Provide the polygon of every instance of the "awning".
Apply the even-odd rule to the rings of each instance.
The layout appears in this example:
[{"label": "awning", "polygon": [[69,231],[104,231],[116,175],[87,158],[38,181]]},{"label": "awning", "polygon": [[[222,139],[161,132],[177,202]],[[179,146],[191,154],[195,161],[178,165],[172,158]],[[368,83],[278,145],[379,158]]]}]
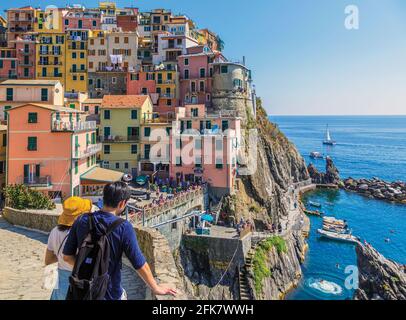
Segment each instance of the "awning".
[{"label": "awning", "polygon": [[81,177],[81,181],[82,183],[88,181],[92,183],[98,182],[103,183],[110,183],[114,182],[119,181],[121,180],[124,174],[124,173],[112,170],[102,168],[98,167],[93,168],[95,169],[90,170],[82,175]]}]

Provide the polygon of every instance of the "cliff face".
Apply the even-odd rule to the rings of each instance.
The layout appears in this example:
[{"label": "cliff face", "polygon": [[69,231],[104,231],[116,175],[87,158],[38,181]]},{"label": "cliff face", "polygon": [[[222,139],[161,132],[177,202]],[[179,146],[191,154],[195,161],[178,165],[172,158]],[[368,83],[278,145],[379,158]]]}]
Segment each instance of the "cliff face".
[{"label": "cliff face", "polygon": [[[244,122],[248,128],[256,128],[258,132],[256,171],[252,175],[240,176],[237,180],[237,193],[223,200],[222,212],[226,213],[228,217],[225,222],[239,221],[241,217],[253,221],[257,231],[261,231],[270,225],[285,225],[294,200],[289,188],[292,184],[309,180],[310,178],[304,161],[295,147],[279,130],[275,125],[270,122],[266,113],[259,100],[257,107],[257,117],[253,121],[248,112]],[[185,275],[184,282],[187,292],[200,298],[219,299],[238,299],[238,275],[237,268],[231,267],[221,282],[217,284],[218,278],[212,271],[213,263],[206,253],[181,246],[179,253],[178,266]],[[297,229],[288,232],[283,236],[286,242],[287,252],[279,253],[274,250],[269,253],[267,264],[271,272],[272,276],[263,280],[263,293],[256,298],[263,299],[282,299],[287,292],[298,283],[301,276],[300,262],[303,260],[307,246],[301,231]],[[255,159],[252,154],[247,151],[251,160]]]},{"label": "cliff face", "polygon": [[387,259],[371,246],[369,245],[358,245],[356,249],[357,257],[357,261],[359,272],[359,288],[356,290],[354,298],[356,300],[406,300],[406,279],[405,266],[402,266],[393,261]]}]

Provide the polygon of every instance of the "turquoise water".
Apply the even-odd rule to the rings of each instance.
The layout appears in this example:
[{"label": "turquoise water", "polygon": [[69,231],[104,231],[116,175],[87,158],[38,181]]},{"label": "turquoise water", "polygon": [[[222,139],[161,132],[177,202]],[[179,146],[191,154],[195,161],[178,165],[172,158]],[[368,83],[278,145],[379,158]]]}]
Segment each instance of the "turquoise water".
[{"label": "turquoise water", "polygon": [[[288,117],[276,116],[271,118],[297,147],[304,157],[308,164],[312,160],[307,155],[312,151],[319,151],[332,157],[340,171],[342,177],[363,177],[370,178],[376,176],[390,181],[397,180],[406,180],[406,117]],[[368,199],[359,195],[342,191],[316,191],[305,195],[305,204],[310,200],[323,204],[322,211],[328,215],[347,220],[354,234],[369,242],[387,257],[406,265],[406,206],[399,205]],[[320,239],[317,234],[317,230],[322,224],[321,218],[311,217],[312,226],[309,241],[309,251],[303,269],[304,276],[298,289],[291,293],[288,298],[297,300],[310,299],[321,299],[325,300],[340,299],[350,299],[354,291],[345,289],[344,282],[347,276],[345,267],[356,264],[355,246],[349,244]],[[333,294],[321,291],[316,285],[319,280],[325,280],[339,285],[343,291],[339,294]],[[334,138],[339,143],[334,147],[324,147],[321,143],[327,122]],[[315,160],[315,165],[324,172],[325,160]]]}]

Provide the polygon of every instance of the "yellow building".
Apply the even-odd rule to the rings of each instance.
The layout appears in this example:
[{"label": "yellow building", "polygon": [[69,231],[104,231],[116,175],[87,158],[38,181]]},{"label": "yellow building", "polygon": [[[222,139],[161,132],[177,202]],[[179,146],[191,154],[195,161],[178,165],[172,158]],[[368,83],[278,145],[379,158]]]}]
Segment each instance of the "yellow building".
[{"label": "yellow building", "polygon": [[0,125],[0,189],[0,201],[2,201],[3,200],[2,191],[5,186],[6,176],[6,159],[7,139],[7,126],[5,125]]},{"label": "yellow building", "polygon": [[37,59],[36,68],[36,75],[38,79],[59,80],[65,87],[66,65],[66,37],[65,33],[52,32],[48,33],[40,33],[38,36],[38,41],[36,44],[36,55]]},{"label": "yellow building", "polygon": [[63,14],[68,10],[59,8],[50,8],[46,10],[36,10],[35,13],[34,28],[34,32],[39,33],[61,33],[64,31],[63,20]]},{"label": "yellow building", "polygon": [[87,92],[88,88],[88,78],[87,74],[88,62],[88,41],[90,30],[69,30],[67,33],[66,67],[66,71],[65,88],[66,92]]},{"label": "yellow building", "polygon": [[100,127],[100,133],[103,144],[103,148],[101,156],[102,163],[104,168],[111,169],[127,173],[131,173],[134,177],[137,175],[138,160],[140,147],[140,130],[142,119],[142,114],[153,113],[153,105],[149,96],[125,95],[122,96],[118,95],[112,96],[106,95],[103,99],[101,108]]}]

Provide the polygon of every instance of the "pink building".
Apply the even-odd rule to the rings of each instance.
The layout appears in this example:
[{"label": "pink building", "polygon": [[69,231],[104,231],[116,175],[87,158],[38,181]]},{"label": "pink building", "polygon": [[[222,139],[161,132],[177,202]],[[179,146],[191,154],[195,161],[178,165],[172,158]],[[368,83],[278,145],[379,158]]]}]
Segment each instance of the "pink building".
[{"label": "pink building", "polygon": [[96,168],[96,155],[101,149],[101,145],[96,143],[96,124],[92,122],[86,122],[82,113],[74,109],[50,105],[30,103],[14,107],[9,110],[7,164],[7,184],[24,184],[32,188],[43,191],[52,197],[67,197],[73,195],[81,195],[81,186],[88,172],[94,172]]},{"label": "pink building", "polygon": [[179,56],[178,62],[180,77],[180,105],[183,106],[187,104],[204,104],[207,106],[211,106],[212,81],[213,69],[211,64],[216,56],[220,54],[212,52],[207,46],[198,46],[187,49],[187,54]]},{"label": "pink building", "polygon": [[1,80],[8,79],[16,79],[17,77],[17,65],[16,50],[13,48],[0,48],[0,78]]},{"label": "pink building", "polygon": [[17,77],[20,79],[35,79],[35,61],[36,57],[35,42],[35,37],[32,35],[26,35],[17,38],[14,42],[16,50],[17,66]]},{"label": "pink building", "polygon": [[181,135],[176,136],[172,132],[171,139],[171,148],[170,177],[178,180],[207,182],[212,189],[219,195],[228,195],[234,193],[234,188],[237,171],[237,158],[239,150],[241,133],[241,120],[233,115],[211,114],[207,114],[205,105],[187,105],[183,108],[179,108],[177,127],[178,131]]},{"label": "pink building", "polygon": [[155,73],[153,70],[152,72],[138,71],[140,72],[128,73],[127,80],[127,95],[145,95],[149,94],[152,100],[151,94],[156,94],[156,88]]},{"label": "pink building", "polygon": [[66,13],[63,17],[63,29],[65,33],[68,30],[84,29],[87,30],[101,30],[101,17],[99,12],[80,9],[72,9]]}]

